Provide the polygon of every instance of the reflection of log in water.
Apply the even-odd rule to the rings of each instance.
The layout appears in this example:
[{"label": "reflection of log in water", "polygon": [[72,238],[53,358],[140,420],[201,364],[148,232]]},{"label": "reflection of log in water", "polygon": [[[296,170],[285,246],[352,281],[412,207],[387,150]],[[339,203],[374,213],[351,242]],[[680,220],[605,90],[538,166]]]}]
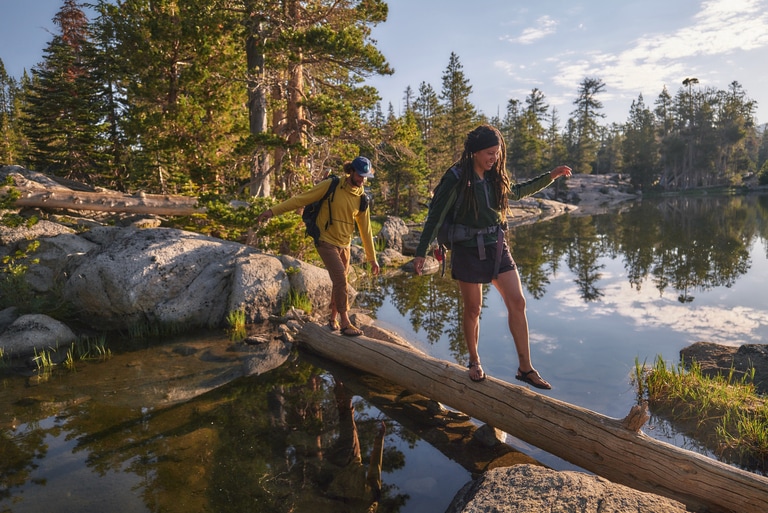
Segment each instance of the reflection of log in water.
[{"label": "reflection of log in water", "polygon": [[[316,361],[316,365],[328,369],[333,375],[342,379],[347,389],[366,400],[402,426],[415,434],[472,474],[476,475],[496,467],[520,464],[541,464],[535,460],[496,438],[496,432],[489,425],[479,429],[477,424],[471,421],[468,415],[448,409],[437,402],[422,395],[411,392],[399,385],[371,374],[362,374],[340,366],[329,360]],[[313,358],[309,355],[308,359],[311,363]]]},{"label": "reflection of log in water", "polygon": [[436,359],[400,344],[384,342],[363,336],[350,339],[333,333],[315,323],[307,323],[299,334],[298,340],[313,352],[341,363],[395,382],[407,389],[444,403],[583,468],[618,483],[678,500],[695,509],[707,508],[713,511],[768,511],[768,478],[737,469],[707,457],[652,439],[640,431],[637,412],[632,413],[624,420],[611,418],[490,377],[481,383],[470,383],[465,369],[449,362]]}]

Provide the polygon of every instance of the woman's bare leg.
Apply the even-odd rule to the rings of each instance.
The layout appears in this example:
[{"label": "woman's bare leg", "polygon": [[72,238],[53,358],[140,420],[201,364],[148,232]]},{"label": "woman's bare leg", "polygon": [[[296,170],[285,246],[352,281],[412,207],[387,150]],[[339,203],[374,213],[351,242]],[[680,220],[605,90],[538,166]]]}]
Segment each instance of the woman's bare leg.
[{"label": "woman's bare leg", "polygon": [[476,367],[470,367],[470,377],[476,381],[484,377],[484,373],[480,367],[480,359],[478,350],[479,340],[479,326],[480,314],[482,306],[482,284],[469,283],[458,281],[463,304],[463,317],[462,322],[464,338],[468,349],[470,365],[477,363]]},{"label": "woman's bare leg", "polygon": [[532,364],[530,351],[529,332],[526,310],[526,301],[523,294],[522,284],[517,269],[500,274],[493,283],[502,297],[508,312],[508,326],[516,347],[519,363],[519,374],[526,375],[537,384],[543,386],[549,384],[538,375]]}]

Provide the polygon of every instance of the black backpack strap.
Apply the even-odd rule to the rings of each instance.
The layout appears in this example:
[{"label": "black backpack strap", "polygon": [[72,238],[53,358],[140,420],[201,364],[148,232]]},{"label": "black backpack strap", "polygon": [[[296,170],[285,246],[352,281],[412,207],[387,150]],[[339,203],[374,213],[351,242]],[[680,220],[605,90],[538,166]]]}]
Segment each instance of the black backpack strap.
[{"label": "black backpack strap", "polygon": [[335,195],[335,191],[338,184],[340,180],[337,175],[331,175],[331,183],[328,190],[323,197],[323,200],[327,199],[329,214],[329,219],[325,226],[326,230],[328,226],[332,224],[332,213],[331,204]]}]

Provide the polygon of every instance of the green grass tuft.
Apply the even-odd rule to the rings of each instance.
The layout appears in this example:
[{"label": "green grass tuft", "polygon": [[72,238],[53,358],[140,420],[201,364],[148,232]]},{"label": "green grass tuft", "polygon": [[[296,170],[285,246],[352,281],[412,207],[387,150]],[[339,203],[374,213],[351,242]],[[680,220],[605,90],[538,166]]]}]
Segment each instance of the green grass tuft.
[{"label": "green grass tuft", "polygon": [[247,336],[246,323],[246,315],[244,310],[240,309],[238,310],[229,312],[227,316],[228,329],[230,340],[235,341],[243,340]]},{"label": "green grass tuft", "polygon": [[647,399],[652,410],[666,417],[676,424],[689,427],[694,437],[702,441],[722,455],[745,463],[749,466],[763,467],[768,458],[768,405],[765,398],[757,394],[754,385],[754,369],[740,375],[732,367],[728,373],[712,376],[704,375],[698,362],[692,361],[689,370],[681,364],[674,366],[668,365],[661,357],[657,357],[653,365],[648,367],[636,360],[634,380],[637,386],[638,400]]}]

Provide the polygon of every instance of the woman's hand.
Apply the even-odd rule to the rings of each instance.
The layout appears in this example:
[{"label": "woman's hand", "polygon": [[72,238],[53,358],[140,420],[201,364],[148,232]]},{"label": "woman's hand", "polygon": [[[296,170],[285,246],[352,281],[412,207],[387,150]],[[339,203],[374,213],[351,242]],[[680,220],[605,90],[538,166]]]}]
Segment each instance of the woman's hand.
[{"label": "woman's hand", "polygon": [[551,180],[555,180],[561,176],[570,177],[572,174],[572,170],[569,166],[561,165],[550,171]]},{"label": "woman's hand", "polygon": [[425,262],[425,258],[423,257],[418,257],[418,256],[413,259],[414,271],[417,275],[421,275],[424,267]]},{"label": "woman's hand", "polygon": [[377,261],[373,260],[375,261],[370,262],[371,270],[373,274],[374,275],[378,275],[380,272],[380,267]]}]

